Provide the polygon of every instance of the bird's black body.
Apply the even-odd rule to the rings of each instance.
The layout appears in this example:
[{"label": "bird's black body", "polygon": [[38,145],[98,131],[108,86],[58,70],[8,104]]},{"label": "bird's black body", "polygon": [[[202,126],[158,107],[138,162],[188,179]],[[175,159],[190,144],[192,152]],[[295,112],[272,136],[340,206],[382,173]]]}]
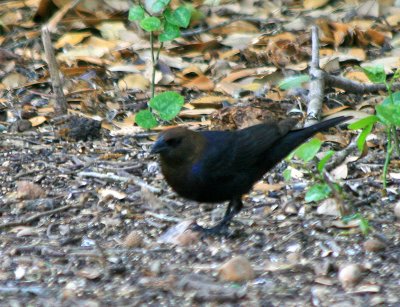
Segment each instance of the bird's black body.
[{"label": "bird's black body", "polygon": [[210,131],[196,132],[181,127],[169,129],[161,133],[153,147],[152,151],[160,154],[162,171],[167,181],[176,192],[183,197],[201,202],[208,202],[213,203],[231,200],[223,221],[211,230],[219,231],[221,227],[226,226],[230,219],[242,209],[241,196],[251,190],[254,183],[261,179],[263,175],[283,159],[298,146],[319,131],[329,128],[351,118],[349,117],[337,117],[306,128],[291,131],[298,120],[288,119],[278,122],[272,122],[260,124],[236,131]]}]

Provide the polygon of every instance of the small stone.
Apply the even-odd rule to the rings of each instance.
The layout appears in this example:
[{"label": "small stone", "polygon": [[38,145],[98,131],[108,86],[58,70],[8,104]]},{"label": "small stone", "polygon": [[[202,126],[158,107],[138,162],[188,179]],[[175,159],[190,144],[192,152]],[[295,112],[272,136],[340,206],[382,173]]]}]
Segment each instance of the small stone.
[{"label": "small stone", "polygon": [[400,219],[400,202],[399,202],[395,205],[394,209],[394,213],[396,217],[396,218]]},{"label": "small stone", "polygon": [[328,275],[333,269],[333,263],[326,259],[325,261],[317,263],[315,263],[314,267],[314,271],[317,276],[328,276]]},{"label": "small stone", "polygon": [[369,240],[365,241],[363,246],[366,251],[371,252],[376,252],[383,251],[386,247],[385,243],[380,240],[376,239],[367,239]]},{"label": "small stone", "polygon": [[199,234],[194,232],[190,230],[190,226],[194,223],[192,220],[185,220],[171,227],[158,238],[158,243],[167,243],[177,245],[188,245],[194,243],[194,240],[198,241]]},{"label": "small stone", "polygon": [[90,267],[86,267],[76,272],[76,274],[77,276],[85,278],[89,280],[94,280],[99,278],[102,274],[102,270],[99,268]]},{"label": "small stone", "polygon": [[155,261],[151,263],[150,268],[150,273],[151,271],[154,275],[158,276],[161,272],[161,261],[159,260],[155,260]]},{"label": "small stone", "polygon": [[123,242],[124,246],[128,248],[140,247],[143,243],[143,239],[141,235],[138,231],[132,231],[126,236]]},{"label": "small stone", "polygon": [[45,192],[40,185],[38,185],[32,182],[26,181],[18,181],[17,184],[17,198],[20,199],[27,200],[31,200],[35,199],[42,198],[44,197],[46,193]]},{"label": "small stone", "polygon": [[32,127],[31,121],[22,119],[14,122],[9,126],[8,131],[11,132],[15,133],[16,132],[23,132],[31,129]]},{"label": "small stone", "polygon": [[250,280],[254,279],[255,273],[250,263],[245,257],[241,256],[236,256],[221,266],[218,271],[219,278],[226,281],[238,282]]},{"label": "small stone", "polygon": [[359,282],[362,276],[363,269],[361,265],[357,264],[348,264],[340,269],[339,273],[338,278],[344,288],[352,287],[353,286]]},{"label": "small stone", "polygon": [[324,215],[333,216],[337,217],[340,216],[340,211],[339,213],[338,207],[339,207],[336,199],[334,198],[329,198],[325,200],[318,206],[317,210],[317,214]]},{"label": "small stone", "polygon": [[284,212],[289,215],[297,215],[298,211],[298,209],[294,203],[290,203],[285,206]]},{"label": "small stone", "polygon": [[186,246],[194,244],[198,242],[200,237],[199,232],[196,232],[189,229],[186,230],[186,231],[178,235],[175,239],[177,243],[177,245],[184,246]]}]

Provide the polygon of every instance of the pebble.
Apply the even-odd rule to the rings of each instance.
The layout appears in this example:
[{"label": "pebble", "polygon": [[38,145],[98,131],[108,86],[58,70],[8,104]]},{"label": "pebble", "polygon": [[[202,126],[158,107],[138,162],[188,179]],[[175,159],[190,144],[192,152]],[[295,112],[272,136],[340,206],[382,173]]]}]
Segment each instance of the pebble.
[{"label": "pebble", "polygon": [[386,247],[385,243],[380,240],[376,239],[368,239],[368,240],[364,242],[363,246],[366,251],[369,252],[376,252],[383,251]]},{"label": "pebble", "polygon": [[219,268],[218,273],[220,279],[222,280],[236,282],[251,280],[255,278],[255,273],[250,263],[245,257],[241,256],[236,256],[225,263]]},{"label": "pebble", "polygon": [[340,270],[338,276],[338,278],[344,288],[352,287],[358,283],[361,279],[363,270],[362,266],[358,264],[350,264],[343,266]]},{"label": "pebble", "polygon": [[394,209],[394,213],[396,217],[396,218],[400,219],[400,202],[399,202],[395,205]]},{"label": "pebble", "polygon": [[141,235],[138,231],[132,231],[126,236],[123,242],[124,246],[128,248],[132,248],[139,247],[143,244],[143,239]]}]

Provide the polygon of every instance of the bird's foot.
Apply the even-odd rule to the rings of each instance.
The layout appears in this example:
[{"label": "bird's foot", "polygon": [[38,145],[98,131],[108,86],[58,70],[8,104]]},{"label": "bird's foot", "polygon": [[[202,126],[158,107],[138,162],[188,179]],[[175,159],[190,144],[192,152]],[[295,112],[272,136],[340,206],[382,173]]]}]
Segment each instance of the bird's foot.
[{"label": "bird's foot", "polygon": [[227,224],[220,224],[215,226],[211,228],[204,228],[196,223],[191,226],[191,230],[198,232],[199,232],[204,236],[230,236],[231,233]]}]

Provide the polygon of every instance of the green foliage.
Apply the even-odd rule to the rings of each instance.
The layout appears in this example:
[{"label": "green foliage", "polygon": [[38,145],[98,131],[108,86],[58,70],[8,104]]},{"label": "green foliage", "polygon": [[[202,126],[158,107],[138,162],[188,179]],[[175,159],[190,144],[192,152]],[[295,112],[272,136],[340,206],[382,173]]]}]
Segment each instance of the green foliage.
[{"label": "green foliage", "polygon": [[170,9],[165,10],[165,17],[167,21],[168,22],[178,27],[187,28],[189,24],[191,17],[191,11],[187,8],[183,6],[180,6],[174,11]]},{"label": "green foliage", "polygon": [[286,181],[289,181],[291,178],[291,169],[287,168],[283,171],[283,176]]},{"label": "green foliage", "polygon": [[181,109],[184,103],[184,98],[180,95],[174,92],[164,92],[154,97],[150,100],[149,105],[150,109],[141,111],[136,114],[135,121],[138,125],[145,129],[149,129],[153,128],[158,125],[158,119],[163,121],[167,121],[171,120],[177,116]]},{"label": "green foliage", "polygon": [[364,72],[367,76],[370,81],[374,83],[385,83],[386,81],[386,74],[383,65],[376,65],[378,66],[366,67],[362,67],[362,68]]},{"label": "green foliage", "polygon": [[[172,40],[180,36],[180,28],[187,28],[190,22],[192,14],[195,11],[185,6],[179,6],[175,11],[168,7],[170,1],[164,0],[160,1],[148,1],[146,7],[150,7],[147,11],[140,5],[135,5],[130,8],[128,17],[130,21],[140,21],[140,27],[148,32],[153,32],[157,31],[159,41],[162,42]],[[149,15],[150,11],[153,15]]]},{"label": "green foliage", "polygon": [[371,115],[349,125],[348,128],[353,130],[362,129],[370,125],[376,123],[374,122],[378,121],[378,117],[374,115]]},{"label": "green foliage", "polygon": [[371,229],[368,219],[367,219],[360,213],[354,213],[356,214],[347,215],[343,217],[342,216],[342,221],[347,224],[348,223],[353,220],[359,220],[359,227],[363,235],[368,235]]},{"label": "green foliage", "polygon": [[371,115],[349,125],[348,128],[354,130],[362,129],[362,130],[357,140],[357,146],[359,151],[362,152],[364,148],[366,139],[369,134],[372,130],[373,126],[379,119],[376,115]]},{"label": "green foliage", "polygon": [[308,189],[305,196],[305,201],[308,202],[317,202],[325,199],[329,197],[331,193],[331,190],[327,183],[321,183],[319,184],[315,184]]},{"label": "green foliage", "polygon": [[180,111],[184,103],[184,98],[180,95],[174,92],[165,92],[156,96],[150,100],[149,105],[153,109],[154,109],[159,116],[163,120],[172,120]]},{"label": "green foliage", "polygon": [[164,32],[159,35],[159,41],[162,42],[170,41],[176,38],[180,37],[181,33],[179,27],[175,25],[168,23],[164,25]]},{"label": "green foliage", "polygon": [[332,156],[333,156],[334,152],[333,150],[329,150],[322,159],[318,162],[317,167],[318,170],[321,174],[323,170],[324,169],[326,164]]},{"label": "green foliage", "polygon": [[369,116],[354,123],[349,126],[350,129],[362,129],[357,141],[357,144],[359,151],[363,151],[367,137],[372,130],[374,123],[379,122],[385,126],[386,126],[387,141],[385,162],[383,170],[383,185],[386,189],[387,182],[386,180],[389,163],[393,149],[393,144],[396,148],[397,154],[400,155],[399,143],[397,133],[397,129],[400,125],[400,92],[392,93],[392,83],[400,77],[400,70],[397,69],[391,81],[387,83],[387,77],[383,65],[377,65],[379,66],[365,67],[362,69],[369,79],[371,81],[375,83],[381,83],[385,84],[389,94],[387,98],[379,105],[375,106],[376,116]]},{"label": "green foliage", "polygon": [[381,104],[376,106],[376,110],[377,116],[379,119],[379,121],[386,125],[391,125],[400,126],[400,92],[396,92],[391,95],[385,99],[384,100]]},{"label": "green foliage", "polygon": [[160,29],[161,27],[161,21],[159,18],[150,16],[148,17],[146,17],[140,21],[140,27],[146,31],[148,32],[152,32]]},{"label": "green foliage", "polygon": [[308,162],[312,160],[318,152],[322,144],[322,142],[318,139],[314,138],[309,141],[310,142],[305,143],[300,146],[294,151],[294,155],[305,162]]},{"label": "green foliage", "polygon": [[150,110],[142,110],[138,112],[135,117],[135,121],[138,125],[142,127],[142,128],[149,129],[156,127],[158,123],[157,120],[153,114]]},{"label": "green foliage", "polygon": [[[169,5],[171,0],[145,0],[143,5],[135,5],[130,8],[129,13],[129,20],[134,21],[138,21],[141,28],[150,33],[150,38],[153,66],[151,87],[152,97],[148,104],[150,108],[141,111],[136,114],[135,120],[138,125],[146,129],[150,129],[158,125],[159,121],[168,121],[174,119],[179,113],[184,103],[184,98],[179,94],[172,92],[165,92],[155,96],[155,72],[159,58],[160,52],[164,42],[172,40],[181,36],[180,28],[187,28],[190,22],[192,14],[196,11],[190,6],[180,6],[174,10]],[[157,51],[155,47],[155,41],[157,39],[161,43]]]},{"label": "green foliage", "polygon": [[[328,184],[324,181],[323,172],[324,168],[326,164],[333,155],[335,151],[329,150],[322,159],[318,162],[317,167],[319,174],[315,174],[309,171],[309,173],[314,179],[316,183],[309,187],[306,193],[305,198],[305,202],[317,202],[327,198],[331,195],[331,189]],[[295,156],[304,162],[304,169],[308,170],[309,169],[305,164],[309,162],[315,158],[321,147],[323,143],[318,139],[314,138],[309,141],[303,144],[296,149],[289,157]],[[289,180],[291,177],[291,172],[288,167],[284,172],[284,176],[285,180]]]},{"label": "green foliage", "polygon": [[145,10],[140,6],[134,6],[130,8],[129,13],[128,19],[131,21],[141,20],[144,18],[145,14]]},{"label": "green foliage", "polygon": [[163,12],[170,2],[170,0],[161,0],[151,1],[147,0],[147,2],[146,4],[150,3],[149,7],[149,11],[153,14],[158,14]]},{"label": "green foliage", "polygon": [[302,84],[310,81],[309,75],[302,74],[302,75],[293,76],[286,78],[282,81],[279,83],[279,87],[283,90],[293,89],[294,88],[298,88],[302,86]]}]

